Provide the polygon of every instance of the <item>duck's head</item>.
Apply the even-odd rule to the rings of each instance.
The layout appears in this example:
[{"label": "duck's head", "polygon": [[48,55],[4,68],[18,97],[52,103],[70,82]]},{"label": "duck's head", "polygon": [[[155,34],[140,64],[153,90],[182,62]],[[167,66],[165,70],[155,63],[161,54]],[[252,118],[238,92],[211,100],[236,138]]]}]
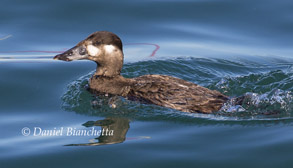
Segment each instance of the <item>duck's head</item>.
[{"label": "duck's head", "polygon": [[112,77],[120,74],[123,64],[123,57],[122,44],[121,40],[118,36],[113,33],[105,31],[99,31],[94,33],[89,36],[84,40],[78,43],[77,45],[61,54],[56,55],[54,58],[56,60],[70,61],[77,60],[86,59],[94,61],[98,64],[98,69],[95,75]]}]

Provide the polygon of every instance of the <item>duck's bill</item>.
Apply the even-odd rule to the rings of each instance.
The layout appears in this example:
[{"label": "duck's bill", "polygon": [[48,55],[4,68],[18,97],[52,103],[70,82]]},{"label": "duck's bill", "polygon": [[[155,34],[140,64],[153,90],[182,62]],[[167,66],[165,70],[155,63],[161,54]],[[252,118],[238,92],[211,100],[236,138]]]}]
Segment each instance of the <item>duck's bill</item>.
[{"label": "duck's bill", "polygon": [[71,61],[76,60],[87,59],[88,55],[86,52],[86,49],[82,46],[76,46],[68,50],[61,54],[56,55],[53,59],[56,60]]}]

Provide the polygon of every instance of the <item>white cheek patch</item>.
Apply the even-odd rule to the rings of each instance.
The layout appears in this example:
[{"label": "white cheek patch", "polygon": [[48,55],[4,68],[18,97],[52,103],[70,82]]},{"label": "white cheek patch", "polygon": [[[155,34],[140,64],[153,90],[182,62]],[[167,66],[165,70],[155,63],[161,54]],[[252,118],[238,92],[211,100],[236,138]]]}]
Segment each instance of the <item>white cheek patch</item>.
[{"label": "white cheek patch", "polygon": [[92,45],[88,45],[87,48],[87,52],[90,53],[88,54],[92,56],[96,56],[100,53],[100,49]]},{"label": "white cheek patch", "polygon": [[116,49],[116,47],[112,45],[106,45],[105,44],[104,49],[106,52],[106,53],[110,53],[109,54],[115,51]]}]

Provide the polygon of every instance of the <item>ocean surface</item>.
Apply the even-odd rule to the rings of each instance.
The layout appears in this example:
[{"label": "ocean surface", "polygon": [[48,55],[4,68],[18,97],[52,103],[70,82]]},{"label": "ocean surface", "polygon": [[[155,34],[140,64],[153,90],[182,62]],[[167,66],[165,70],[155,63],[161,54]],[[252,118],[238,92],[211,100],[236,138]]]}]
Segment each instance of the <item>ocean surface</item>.
[{"label": "ocean surface", "polygon": [[[18,0],[2,0],[0,7],[0,162],[0,168],[17,167],[120,167],[247,167],[293,167],[293,140],[293,1],[284,0],[161,0],[89,1],[66,0],[62,1]],[[227,102],[219,112],[212,114],[191,114],[153,105],[142,104],[119,98],[115,100],[118,107],[114,108],[108,105],[112,98],[93,95],[87,91],[88,80],[94,72],[97,66],[94,62],[86,61],[63,62],[51,59],[56,55],[75,45],[94,31],[106,30],[116,33],[123,40],[125,60],[122,75],[129,78],[147,74],[165,74],[184,79],[223,93],[233,98],[246,95],[245,103],[241,106],[231,101]]]}]

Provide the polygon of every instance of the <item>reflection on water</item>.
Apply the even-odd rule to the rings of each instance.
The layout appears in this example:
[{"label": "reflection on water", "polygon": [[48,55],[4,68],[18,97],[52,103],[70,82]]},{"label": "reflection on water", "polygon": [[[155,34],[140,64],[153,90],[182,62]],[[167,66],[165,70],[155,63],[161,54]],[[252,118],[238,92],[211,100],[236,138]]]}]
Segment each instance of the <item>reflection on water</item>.
[{"label": "reflection on water", "polygon": [[89,121],[83,124],[83,126],[88,127],[95,127],[99,126],[102,128],[101,130],[113,131],[113,134],[109,133],[110,134],[103,133],[98,137],[94,139],[88,140],[90,141],[89,143],[71,144],[65,145],[68,146],[97,146],[101,145],[114,144],[121,143],[125,141],[127,132],[130,127],[129,124],[129,119],[123,118],[119,118],[109,117],[103,120],[93,121]]}]

